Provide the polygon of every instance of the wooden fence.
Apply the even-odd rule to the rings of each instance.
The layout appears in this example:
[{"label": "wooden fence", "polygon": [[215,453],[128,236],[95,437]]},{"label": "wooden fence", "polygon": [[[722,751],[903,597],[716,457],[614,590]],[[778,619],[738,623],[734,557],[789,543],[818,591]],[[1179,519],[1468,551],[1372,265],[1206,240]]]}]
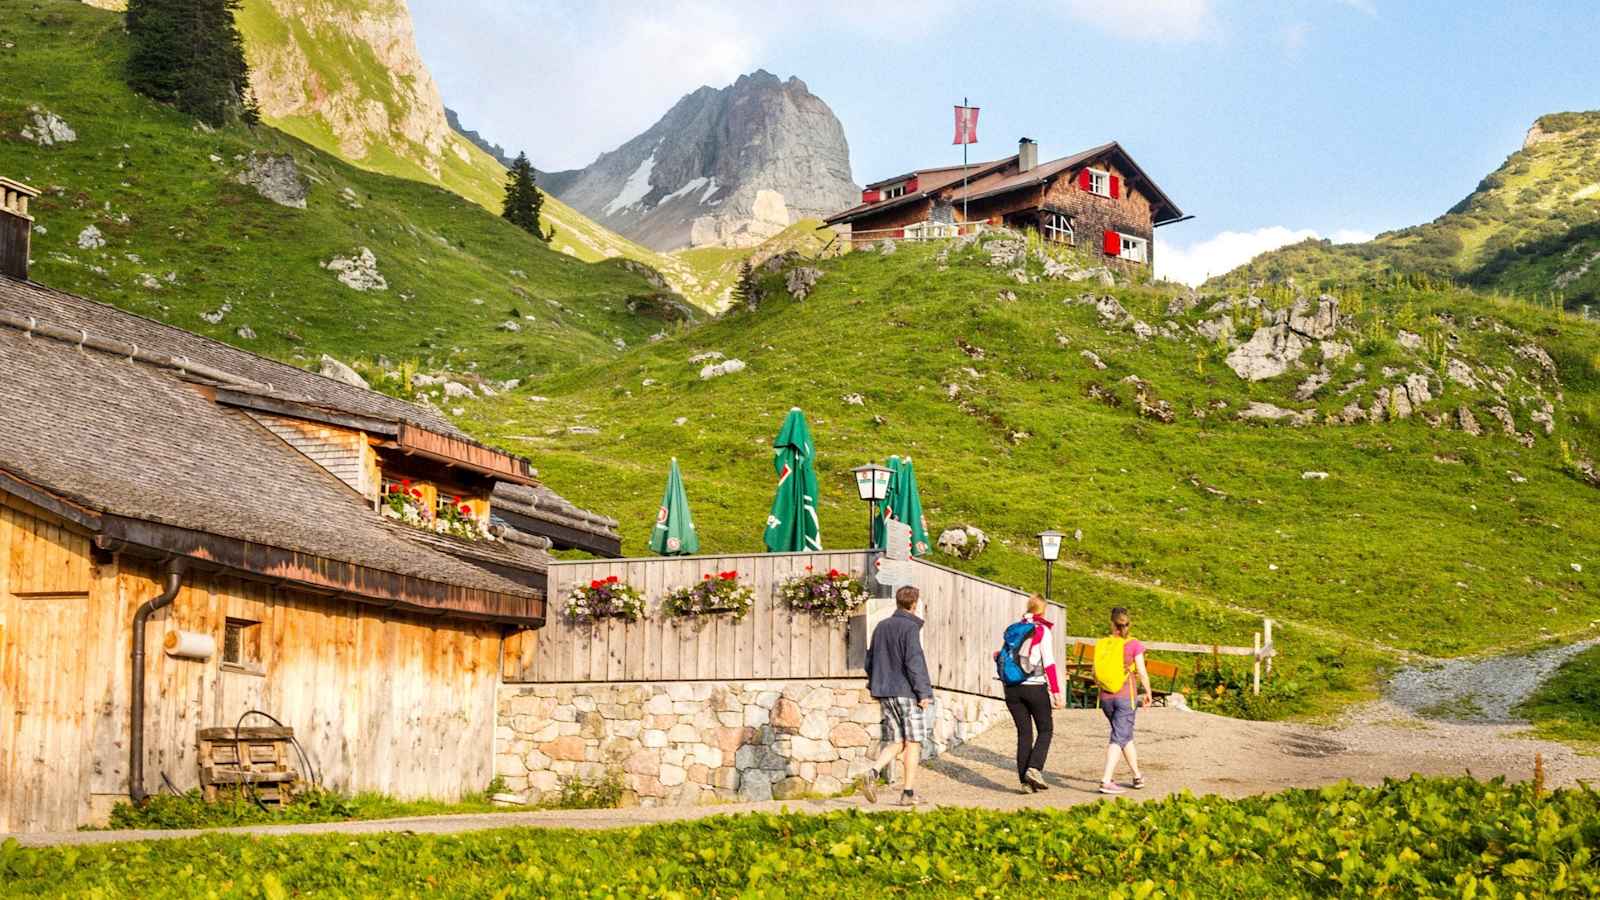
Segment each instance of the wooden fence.
[{"label": "wooden fence", "polygon": [[[845,625],[788,610],[776,592],[792,577],[835,569],[861,579],[872,568],[873,552],[855,550],[817,553],[764,554],[555,562],[548,571],[549,620],[544,628],[515,634],[505,641],[502,677],[508,683],[533,683],[759,679],[797,679],[862,677],[869,626],[893,610],[892,600],[877,599]],[[1005,626],[1022,614],[1027,594],[944,567],[918,561],[913,566],[923,602],[923,643],[935,687],[981,695],[1000,696],[991,655]],[[756,591],[752,609],[738,622],[725,615],[684,619],[665,616],[658,609],[664,593],[731,569]],[[606,620],[579,625],[564,617],[565,597],[573,586],[613,575],[643,591],[647,613],[635,623]],[[1057,654],[1060,659],[1065,613],[1058,607],[1050,617],[1057,625]]]}]

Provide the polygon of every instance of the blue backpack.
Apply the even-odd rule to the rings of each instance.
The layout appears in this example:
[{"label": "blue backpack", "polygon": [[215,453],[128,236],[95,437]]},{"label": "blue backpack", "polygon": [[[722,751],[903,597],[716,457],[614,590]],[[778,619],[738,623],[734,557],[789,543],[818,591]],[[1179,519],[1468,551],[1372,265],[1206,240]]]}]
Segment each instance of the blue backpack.
[{"label": "blue backpack", "polygon": [[1024,644],[1033,636],[1036,625],[1031,622],[1018,622],[1010,625],[1004,630],[1002,646],[996,656],[997,675],[1002,684],[1011,686],[1023,684],[1031,674],[1020,663]]}]

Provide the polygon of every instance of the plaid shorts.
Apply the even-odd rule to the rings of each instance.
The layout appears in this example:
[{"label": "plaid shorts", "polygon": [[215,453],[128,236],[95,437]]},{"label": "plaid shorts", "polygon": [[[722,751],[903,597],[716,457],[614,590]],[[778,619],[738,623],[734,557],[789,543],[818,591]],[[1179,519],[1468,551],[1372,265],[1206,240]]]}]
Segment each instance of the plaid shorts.
[{"label": "plaid shorts", "polygon": [[925,712],[916,699],[909,697],[879,698],[882,720],[882,739],[884,743],[900,743],[904,742],[921,743],[927,739],[928,729]]}]

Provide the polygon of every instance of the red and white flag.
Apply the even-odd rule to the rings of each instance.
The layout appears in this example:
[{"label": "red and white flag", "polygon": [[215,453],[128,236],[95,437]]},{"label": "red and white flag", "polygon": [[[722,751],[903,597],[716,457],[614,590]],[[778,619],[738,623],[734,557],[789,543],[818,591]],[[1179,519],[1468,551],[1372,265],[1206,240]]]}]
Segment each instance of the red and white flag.
[{"label": "red and white flag", "polygon": [[976,129],[980,107],[955,106],[955,133],[953,144],[969,144],[978,142]]}]

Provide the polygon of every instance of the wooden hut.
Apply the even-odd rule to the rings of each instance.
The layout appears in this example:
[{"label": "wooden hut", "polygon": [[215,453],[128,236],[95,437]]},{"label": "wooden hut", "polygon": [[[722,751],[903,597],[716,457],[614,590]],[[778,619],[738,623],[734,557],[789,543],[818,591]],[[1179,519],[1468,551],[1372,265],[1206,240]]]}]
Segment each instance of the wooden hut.
[{"label": "wooden hut", "polygon": [[[537,482],[527,461],[475,443],[436,411],[324,377],[26,280],[26,240],[18,276],[0,274],[0,668],[0,832],[69,829],[102,819],[113,802],[171,786],[181,791],[197,786],[197,731],[235,725],[248,710],[263,710],[293,729],[328,788],[447,798],[483,788],[493,776],[493,739],[502,637],[544,623],[546,550],[554,543],[616,553],[615,523],[567,504]],[[495,515],[496,488],[509,491],[515,525]]]}]

